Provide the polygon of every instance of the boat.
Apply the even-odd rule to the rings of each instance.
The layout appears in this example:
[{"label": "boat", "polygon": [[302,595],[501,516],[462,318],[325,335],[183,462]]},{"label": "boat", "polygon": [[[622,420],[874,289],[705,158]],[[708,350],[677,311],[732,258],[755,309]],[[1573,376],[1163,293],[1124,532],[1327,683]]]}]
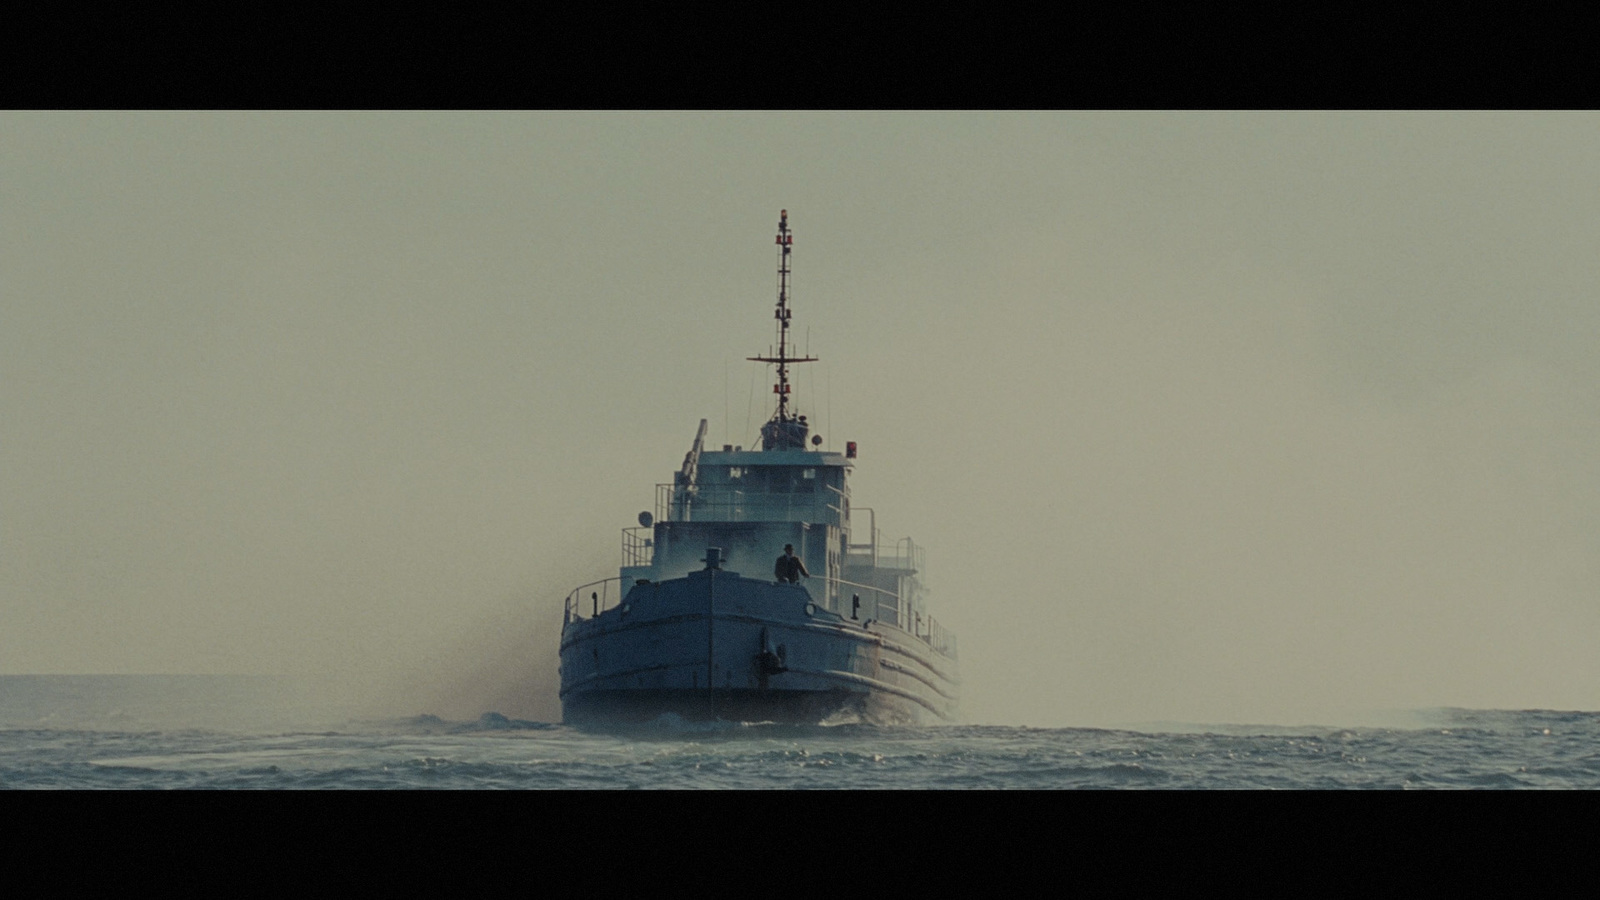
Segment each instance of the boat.
[{"label": "boat", "polygon": [[958,707],[959,679],[956,637],[926,612],[925,549],[907,537],[887,544],[877,530],[875,510],[852,506],[848,480],[859,456],[856,442],[846,442],[843,453],[824,449],[791,395],[790,368],[818,358],[794,354],[789,303],[791,236],[786,211],[779,212],[776,352],[747,359],[776,367],[775,411],[759,432],[760,446],[707,448],[704,418],[673,481],[656,485],[654,512],[640,512],[638,526],[623,528],[620,575],[574,588],[566,597],[560,647],[560,696],[564,723],[579,726],[627,725],[659,721],[911,724],[950,720]]}]

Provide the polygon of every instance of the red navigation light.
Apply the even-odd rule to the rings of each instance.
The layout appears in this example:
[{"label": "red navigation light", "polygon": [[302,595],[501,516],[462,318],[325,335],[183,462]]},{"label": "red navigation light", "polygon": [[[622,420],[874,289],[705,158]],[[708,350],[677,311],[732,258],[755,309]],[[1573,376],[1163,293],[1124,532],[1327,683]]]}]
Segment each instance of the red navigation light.
[{"label": "red navigation light", "polygon": [[857,457],[857,443],[853,441],[849,441],[846,445],[846,454],[847,458],[853,459]]}]

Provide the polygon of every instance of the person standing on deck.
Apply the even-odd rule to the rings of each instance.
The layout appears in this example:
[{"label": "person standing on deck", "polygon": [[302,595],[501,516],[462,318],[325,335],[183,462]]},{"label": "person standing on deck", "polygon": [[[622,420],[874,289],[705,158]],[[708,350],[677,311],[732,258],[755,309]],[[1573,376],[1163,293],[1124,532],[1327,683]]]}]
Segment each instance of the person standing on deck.
[{"label": "person standing on deck", "polygon": [[775,576],[780,583],[797,583],[800,576],[810,577],[809,573],[801,560],[795,556],[792,544],[786,544],[784,548],[784,554],[777,558],[775,566]]}]

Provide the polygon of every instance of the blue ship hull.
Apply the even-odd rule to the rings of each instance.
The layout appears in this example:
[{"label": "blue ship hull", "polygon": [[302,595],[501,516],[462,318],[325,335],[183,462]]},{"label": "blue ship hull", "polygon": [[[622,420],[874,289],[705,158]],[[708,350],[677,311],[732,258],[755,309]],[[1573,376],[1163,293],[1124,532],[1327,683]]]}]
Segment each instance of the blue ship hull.
[{"label": "blue ship hull", "polygon": [[743,578],[737,573],[708,568],[677,579],[636,584],[618,604],[587,619],[571,616],[564,627],[561,646],[561,695],[564,722],[577,725],[637,724],[672,715],[691,721],[816,723],[847,716],[878,723],[912,723],[947,718],[954,712],[957,690],[954,661],[933,649],[924,639],[893,625],[852,619],[820,607],[803,586]]}]

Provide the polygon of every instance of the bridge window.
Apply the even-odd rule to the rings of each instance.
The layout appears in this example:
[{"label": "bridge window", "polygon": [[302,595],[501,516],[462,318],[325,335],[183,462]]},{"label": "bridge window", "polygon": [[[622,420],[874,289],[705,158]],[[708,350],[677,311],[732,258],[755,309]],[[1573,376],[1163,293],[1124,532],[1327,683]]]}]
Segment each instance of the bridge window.
[{"label": "bridge window", "polygon": [[793,480],[791,470],[784,468],[774,468],[766,470],[768,489],[772,493],[791,493],[793,489]]}]

